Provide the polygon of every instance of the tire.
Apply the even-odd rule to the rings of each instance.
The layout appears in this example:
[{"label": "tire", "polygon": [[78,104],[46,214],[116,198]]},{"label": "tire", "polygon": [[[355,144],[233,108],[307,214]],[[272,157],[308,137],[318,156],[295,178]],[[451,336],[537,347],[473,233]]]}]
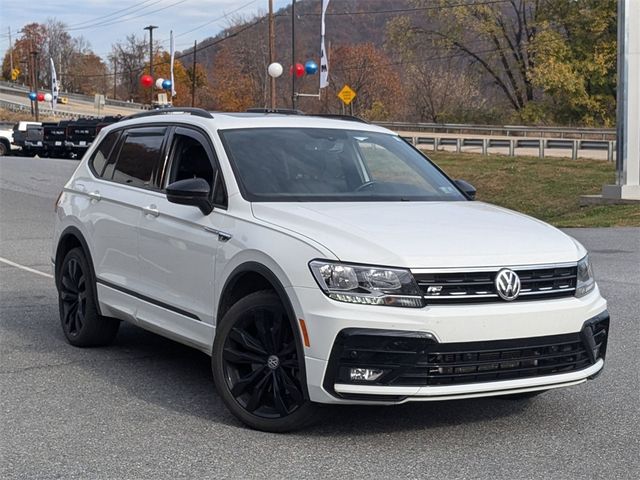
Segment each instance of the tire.
[{"label": "tire", "polygon": [[59,306],[61,325],[67,341],[74,346],[81,347],[103,346],[111,343],[116,335],[120,324],[120,320],[99,316],[95,292],[95,282],[85,255],[81,248],[74,248],[66,254],[60,267],[56,281],[58,292]]},{"label": "tire", "polygon": [[0,144],[0,156],[3,156],[8,155],[9,151],[10,153],[10,148],[3,142],[5,141],[1,141]]},{"label": "tire", "polygon": [[300,429],[311,424],[318,418],[319,406],[309,401],[306,394],[306,382],[300,365],[301,349],[294,333],[292,323],[278,295],[272,291],[259,291],[245,297],[234,304],[224,316],[214,341],[212,360],[213,376],[217,390],[225,404],[234,416],[251,428],[263,431],[280,433]]},{"label": "tire", "polygon": [[500,396],[498,398],[515,401],[528,400],[538,396],[548,391],[549,390],[540,390],[536,391],[518,393]]}]

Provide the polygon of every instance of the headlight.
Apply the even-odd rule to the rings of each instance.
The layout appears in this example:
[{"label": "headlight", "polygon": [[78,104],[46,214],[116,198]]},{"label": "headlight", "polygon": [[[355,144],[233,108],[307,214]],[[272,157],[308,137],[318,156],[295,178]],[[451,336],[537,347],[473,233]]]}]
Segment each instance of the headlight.
[{"label": "headlight", "polygon": [[587,254],[585,257],[578,262],[577,267],[576,297],[582,297],[588,294],[595,288],[595,282],[591,263]]},{"label": "headlight", "polygon": [[422,294],[413,276],[409,270],[401,269],[352,265],[325,261],[313,260],[309,265],[316,280],[326,295],[335,300],[349,303],[419,308],[423,306]]}]

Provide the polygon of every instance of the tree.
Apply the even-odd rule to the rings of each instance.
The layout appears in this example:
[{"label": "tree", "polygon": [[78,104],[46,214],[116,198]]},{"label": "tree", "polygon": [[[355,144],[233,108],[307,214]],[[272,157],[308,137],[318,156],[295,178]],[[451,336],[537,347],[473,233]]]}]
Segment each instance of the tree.
[{"label": "tree", "polygon": [[[519,112],[536,97],[531,77],[531,72],[536,62],[535,53],[531,48],[532,43],[540,32],[541,16],[550,0],[513,0],[489,3],[484,0],[471,0],[464,4],[441,0],[437,12],[437,21],[423,19],[422,24],[416,23],[415,18],[401,17],[390,23],[390,34],[396,44],[414,50],[429,48],[435,52],[435,57],[450,56],[459,56],[467,59],[490,79],[515,111]],[[427,15],[433,17],[435,2],[424,0],[414,0],[413,5],[425,9]]]},{"label": "tree", "polygon": [[[31,84],[31,73],[32,68],[30,51],[40,51],[41,47],[45,42],[46,36],[46,27],[38,23],[32,23],[24,26],[21,30],[22,34],[16,40],[12,48],[14,68],[19,66],[21,72],[19,80],[26,84]],[[10,50],[7,50],[3,59],[2,72],[3,78],[7,79],[11,78],[10,65]],[[46,78],[46,67],[45,62],[50,61],[40,54],[38,57],[38,63],[37,68],[39,80]]]},{"label": "tree", "polygon": [[251,78],[243,72],[241,68],[238,68],[238,63],[230,48],[224,46],[217,52],[212,69],[209,73],[209,77],[212,85],[211,94],[212,105],[214,109],[224,111],[243,111],[255,105]]},{"label": "tree", "polygon": [[118,42],[112,45],[112,50],[109,56],[113,71],[115,64],[117,71],[117,84],[119,88],[118,96],[128,100],[139,101],[143,99],[144,93],[139,83],[139,79],[148,63],[145,63],[145,56],[148,51],[148,47],[144,39],[133,34],[126,37],[125,42]]},{"label": "tree", "polygon": [[353,104],[353,111],[355,115],[359,115],[372,120],[383,120],[397,117],[403,114],[405,102],[405,93],[398,74],[387,55],[370,43],[365,43],[356,45],[339,47],[328,53],[331,63],[330,88],[327,94],[328,102],[327,107],[329,111],[335,111],[340,108],[340,101],[337,97],[337,93],[342,89],[345,84],[349,85],[357,94]]},{"label": "tree", "polygon": [[537,61],[530,74],[531,81],[547,95],[542,114],[552,121],[562,123],[611,126],[615,124],[616,114],[616,74],[617,20],[615,0],[582,0],[578,2],[555,2],[544,14],[545,27],[532,45],[532,50],[536,52]]}]

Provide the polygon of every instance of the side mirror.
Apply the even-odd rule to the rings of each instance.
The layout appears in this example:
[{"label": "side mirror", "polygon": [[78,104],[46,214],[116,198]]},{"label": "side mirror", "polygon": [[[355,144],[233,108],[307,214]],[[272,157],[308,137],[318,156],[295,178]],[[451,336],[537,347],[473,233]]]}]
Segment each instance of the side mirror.
[{"label": "side mirror", "polygon": [[458,180],[455,180],[455,184],[465,193],[470,200],[475,200],[476,194],[476,188],[472,185],[464,180],[460,179],[456,179]]},{"label": "side mirror", "polygon": [[199,208],[205,216],[213,211],[213,205],[210,199],[211,190],[209,184],[203,178],[191,178],[174,182],[166,187],[166,194],[169,202],[178,204],[195,206]]}]

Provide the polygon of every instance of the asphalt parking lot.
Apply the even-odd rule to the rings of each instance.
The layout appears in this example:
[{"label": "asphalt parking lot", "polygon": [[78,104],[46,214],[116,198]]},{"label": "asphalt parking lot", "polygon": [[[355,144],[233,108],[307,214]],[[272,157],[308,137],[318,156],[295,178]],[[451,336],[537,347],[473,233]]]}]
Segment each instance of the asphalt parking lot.
[{"label": "asphalt parking lot", "polygon": [[612,320],[606,370],[597,380],[572,388],[551,391],[530,401],[518,402],[496,399],[414,403],[393,407],[331,407],[324,422],[305,431],[281,436],[247,430],[227,412],[215,391],[207,356],[127,324],[122,327],[115,344],[107,348],[80,349],[67,345],[59,325],[56,295],[50,272],[50,240],[54,202],[61,187],[76,166],[76,161],[3,157],[0,164],[0,478],[74,479],[167,478],[476,478],[633,479],[640,478],[640,376],[639,371],[640,229],[582,229],[569,231],[591,251],[597,280],[608,302]]}]

